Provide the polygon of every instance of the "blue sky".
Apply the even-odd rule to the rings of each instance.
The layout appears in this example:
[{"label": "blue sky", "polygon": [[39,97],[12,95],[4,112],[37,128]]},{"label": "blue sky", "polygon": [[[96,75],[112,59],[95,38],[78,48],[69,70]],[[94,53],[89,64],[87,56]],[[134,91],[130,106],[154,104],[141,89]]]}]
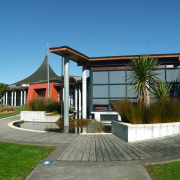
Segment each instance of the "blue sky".
[{"label": "blue sky", "polygon": [[[49,43],[51,47],[57,47],[66,45],[90,57],[105,56],[114,56],[144,54],[180,53],[180,1],[178,0],[0,0],[0,83],[5,83],[10,84],[25,78],[33,73],[41,64],[46,54],[46,44]],[[59,76],[61,72],[61,57],[53,54],[49,52],[49,61],[51,66]],[[70,74],[75,75],[82,75],[82,68],[71,62],[70,67]]]}]

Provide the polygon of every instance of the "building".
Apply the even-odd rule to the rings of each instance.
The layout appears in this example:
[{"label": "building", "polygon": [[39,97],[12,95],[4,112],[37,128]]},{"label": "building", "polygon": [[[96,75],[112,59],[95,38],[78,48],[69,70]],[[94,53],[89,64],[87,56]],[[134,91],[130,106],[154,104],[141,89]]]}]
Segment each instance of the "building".
[{"label": "building", "polygon": [[[83,118],[85,118],[89,115],[93,115],[95,119],[102,121],[114,120],[118,120],[120,118],[116,112],[114,112],[111,105],[113,101],[121,99],[128,99],[134,101],[136,100],[137,94],[131,91],[129,88],[131,86],[131,82],[129,76],[132,70],[129,66],[129,62],[134,58],[140,57],[135,55],[131,56],[121,56],[99,57],[89,57],[71,48],[66,46],[59,47],[50,48],[50,52],[64,57],[65,63],[64,65],[65,69],[66,78],[68,78],[69,71],[68,68],[69,60],[76,62],[78,66],[82,66],[82,84],[83,114]],[[180,54],[161,54],[156,55],[149,55],[150,58],[155,58],[158,62],[156,67],[159,74],[159,78],[165,81],[169,82],[173,84],[173,89],[171,94],[176,97],[180,97]],[[86,86],[86,72],[88,69],[90,73],[89,82],[89,90],[87,94]],[[88,101],[88,107],[86,106]]]},{"label": "building", "polygon": [[[52,98],[57,101],[59,101],[63,100],[64,82],[64,76],[59,76],[54,72],[49,64],[48,64],[47,57],[46,57],[41,65],[33,74],[28,77],[9,86],[9,88],[2,99],[3,100],[3,104],[14,106],[23,106],[34,98],[41,97],[48,97]],[[80,111],[82,110],[77,106],[80,105],[81,107],[81,102],[79,102],[79,97],[81,94],[82,89],[81,84],[81,77],[75,76],[70,76],[69,79],[70,87],[69,100],[68,98],[69,107],[73,108]],[[48,78],[48,70],[49,72],[49,84],[47,80]],[[48,66],[49,65],[49,69],[47,68]]]},{"label": "building", "polygon": [[[63,57],[64,61],[64,76],[62,77],[57,76],[49,65],[49,97],[53,98],[58,101],[64,99],[64,110],[65,126],[68,126],[69,117],[68,115],[70,106],[72,107],[77,111],[81,113],[83,119],[89,118],[93,116],[96,120],[107,122],[111,120],[120,120],[120,116],[112,109],[112,102],[121,99],[128,99],[132,101],[136,101],[137,94],[130,90],[131,82],[129,76],[133,70],[129,66],[129,62],[134,58],[140,58],[136,55],[130,56],[120,56],[98,57],[89,57],[67,46],[62,46],[60,47],[50,48],[50,52]],[[5,104],[9,104],[13,106],[21,106],[33,98],[40,96],[48,97],[47,68],[47,58],[45,57],[44,61],[37,71],[27,78],[21,81],[14,83],[6,93],[3,99]],[[159,74],[158,77],[164,81],[170,82],[172,85],[171,95],[177,98],[180,98],[180,54],[155,54],[148,57],[157,59],[157,70]],[[78,66],[82,66],[82,77],[73,77],[69,75],[69,60],[76,62]],[[87,69],[89,72],[89,78],[86,77]]]}]

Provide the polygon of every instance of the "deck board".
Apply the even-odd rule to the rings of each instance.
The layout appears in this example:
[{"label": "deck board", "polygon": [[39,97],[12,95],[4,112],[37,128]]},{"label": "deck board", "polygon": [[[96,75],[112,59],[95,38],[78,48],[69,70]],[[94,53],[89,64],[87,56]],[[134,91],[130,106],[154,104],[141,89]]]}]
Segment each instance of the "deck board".
[{"label": "deck board", "polygon": [[121,150],[122,149],[118,149],[120,148],[115,144],[114,143],[110,138],[106,137],[106,138],[110,145],[116,155],[119,161],[120,160],[126,160],[126,159]]},{"label": "deck board", "polygon": [[149,159],[154,158],[174,155],[174,153],[180,153],[180,140],[175,137],[169,138],[171,141],[164,139],[162,141],[158,140],[145,141],[137,142],[133,142],[129,143],[111,134],[94,134],[92,135],[81,135],[77,136],[74,140],[65,150],[60,156],[57,160],[64,161],[89,161],[93,162],[112,161],[117,161]]},{"label": "deck board", "polygon": [[110,142],[108,138],[107,139],[105,134],[104,136],[102,136],[103,143],[105,144],[107,150],[111,160],[114,161],[120,160],[118,158],[118,156],[115,151],[115,146]]},{"label": "deck board", "polygon": [[111,136],[111,140],[115,146],[116,146],[125,158],[127,160],[133,160],[132,156],[129,154],[132,154],[128,152],[126,148],[126,146],[125,146],[120,142],[122,141],[119,141],[115,138]]},{"label": "deck board", "polygon": [[98,136],[99,140],[99,142],[102,152],[103,160],[106,161],[110,161],[111,159],[106,147],[105,142],[104,144],[102,137],[104,136]]},{"label": "deck board", "polygon": [[84,149],[84,152],[82,157],[82,161],[88,161],[89,159],[90,152],[91,142],[91,137],[86,136],[86,145]]},{"label": "deck board", "polygon": [[58,160],[67,161],[74,149],[74,145],[80,143],[80,138],[76,137],[78,138],[75,138],[75,139],[68,147],[58,159]]},{"label": "deck board", "polygon": [[93,136],[91,136],[91,144],[89,157],[89,161],[96,161],[96,148],[95,137]]},{"label": "deck board", "polygon": [[96,151],[96,161],[103,161],[103,156],[102,151],[99,140],[98,136],[94,136],[95,140],[95,145],[96,143],[95,147]]},{"label": "deck board", "polygon": [[86,140],[87,137],[85,136],[80,136],[81,142],[81,143],[77,145],[75,145],[79,147],[79,148],[75,157],[74,161],[82,161],[82,157],[83,157],[84,150],[86,146],[87,141]]}]

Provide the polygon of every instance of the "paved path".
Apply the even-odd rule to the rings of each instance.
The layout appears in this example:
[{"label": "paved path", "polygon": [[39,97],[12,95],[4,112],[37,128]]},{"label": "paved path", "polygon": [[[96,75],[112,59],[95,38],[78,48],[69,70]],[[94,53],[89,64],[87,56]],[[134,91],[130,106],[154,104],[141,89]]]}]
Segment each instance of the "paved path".
[{"label": "paved path", "polygon": [[8,127],[8,123],[15,120],[19,120],[19,116],[12,117],[0,120],[0,141],[28,144],[47,145],[51,145],[60,146],[44,160],[49,160],[53,162],[51,165],[43,165],[41,164],[37,166],[27,179],[29,180],[42,179],[104,179],[131,179],[133,180],[150,179],[142,165],[143,164],[175,160],[180,158],[180,134],[178,135],[152,140],[129,143],[111,134],[85,135],[69,134],[65,134],[49,132],[45,133],[24,131]]},{"label": "paved path", "polygon": [[29,144],[42,145],[53,145],[58,146],[61,144],[68,144],[72,142],[78,135],[74,134],[65,134],[50,132],[43,133],[41,132],[35,132],[20,130],[8,127],[8,123],[20,119],[20,116],[15,116],[13,117],[12,117],[4,119],[0,119],[0,141],[12,142],[17,143]]}]

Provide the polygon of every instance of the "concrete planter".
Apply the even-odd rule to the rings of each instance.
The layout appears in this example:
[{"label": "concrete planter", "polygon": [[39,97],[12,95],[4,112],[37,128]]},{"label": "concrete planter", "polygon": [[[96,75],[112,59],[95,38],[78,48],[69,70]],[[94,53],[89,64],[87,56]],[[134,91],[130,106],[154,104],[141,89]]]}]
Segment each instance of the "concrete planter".
[{"label": "concrete planter", "polygon": [[47,116],[46,112],[44,111],[21,111],[20,118],[20,119],[24,121],[39,122],[55,122],[59,120],[60,116]]},{"label": "concrete planter", "polygon": [[127,142],[131,142],[150,139],[156,138],[163,137],[180,133],[180,122],[169,123],[151,124],[135,124],[137,125],[122,122],[112,121],[112,133],[117,136],[127,141]]}]

